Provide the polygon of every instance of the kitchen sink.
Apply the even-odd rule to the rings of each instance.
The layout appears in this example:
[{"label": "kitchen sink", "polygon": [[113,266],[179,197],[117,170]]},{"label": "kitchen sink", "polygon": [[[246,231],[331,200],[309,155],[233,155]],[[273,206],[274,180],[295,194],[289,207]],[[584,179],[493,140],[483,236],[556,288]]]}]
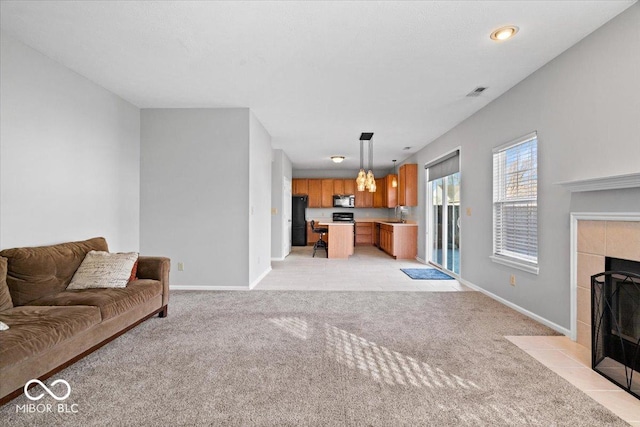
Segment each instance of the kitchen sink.
[{"label": "kitchen sink", "polygon": [[392,219],[391,220],[387,220],[383,222],[390,223],[405,223],[406,221],[407,220]]}]

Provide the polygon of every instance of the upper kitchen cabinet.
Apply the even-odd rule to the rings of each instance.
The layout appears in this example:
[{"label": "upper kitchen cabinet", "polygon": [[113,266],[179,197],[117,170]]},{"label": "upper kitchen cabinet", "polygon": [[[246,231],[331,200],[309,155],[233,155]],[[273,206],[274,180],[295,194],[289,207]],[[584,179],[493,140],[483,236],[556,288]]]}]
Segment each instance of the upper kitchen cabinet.
[{"label": "upper kitchen cabinet", "polygon": [[398,204],[401,206],[417,206],[417,186],[417,164],[405,164],[400,167],[399,172],[398,195]]},{"label": "upper kitchen cabinet", "polygon": [[318,208],[322,207],[322,179],[308,179],[308,208]]},{"label": "upper kitchen cabinet", "polygon": [[355,191],[355,208],[369,208],[373,207],[373,197],[374,193],[372,193],[367,190],[363,191]]},{"label": "upper kitchen cabinet", "polygon": [[301,195],[307,195],[309,192],[308,183],[308,179],[293,178],[292,183],[292,194]]},{"label": "upper kitchen cabinet", "polygon": [[333,205],[334,183],[334,179],[321,179],[321,207],[326,208],[332,207]]},{"label": "upper kitchen cabinet", "polygon": [[343,180],[344,192],[343,194],[348,195],[355,195],[356,191],[356,186],[355,179],[348,178]]},{"label": "upper kitchen cabinet", "polygon": [[373,196],[373,207],[378,208],[387,207],[387,202],[386,198],[387,194],[387,189],[386,185],[387,181],[387,176],[382,178],[376,178],[376,191]]},{"label": "upper kitchen cabinet", "polygon": [[334,179],[333,182],[333,194],[339,195],[343,195],[346,194],[344,188],[344,180],[342,179]]},{"label": "upper kitchen cabinet", "polygon": [[[398,204],[398,176],[394,174],[390,174],[385,177],[385,199],[386,205],[383,207],[391,208],[395,208]],[[396,186],[392,186],[395,181]]]}]

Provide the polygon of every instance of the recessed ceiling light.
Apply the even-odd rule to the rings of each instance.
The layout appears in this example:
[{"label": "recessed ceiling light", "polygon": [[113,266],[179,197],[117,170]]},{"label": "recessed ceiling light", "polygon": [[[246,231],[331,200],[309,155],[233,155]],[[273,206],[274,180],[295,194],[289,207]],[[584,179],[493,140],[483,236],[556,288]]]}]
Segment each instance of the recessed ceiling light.
[{"label": "recessed ceiling light", "polygon": [[515,26],[506,26],[498,29],[492,32],[490,36],[491,39],[497,41],[503,41],[508,39],[514,36],[518,32],[519,28]]},{"label": "recessed ceiling light", "polygon": [[331,156],[331,160],[335,163],[340,163],[346,158],[343,156]]}]

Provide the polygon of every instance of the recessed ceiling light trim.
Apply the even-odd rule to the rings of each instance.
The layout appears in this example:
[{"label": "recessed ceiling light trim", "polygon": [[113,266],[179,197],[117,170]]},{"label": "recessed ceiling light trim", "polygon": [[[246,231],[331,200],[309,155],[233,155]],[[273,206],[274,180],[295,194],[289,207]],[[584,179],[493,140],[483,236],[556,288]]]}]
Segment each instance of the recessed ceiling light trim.
[{"label": "recessed ceiling light trim", "polygon": [[332,156],[330,157],[333,162],[336,163],[341,163],[345,158],[344,156],[340,156],[336,155],[337,156]]},{"label": "recessed ceiling light trim", "polygon": [[490,34],[490,38],[495,41],[504,41],[509,39],[513,37],[519,30],[518,26],[508,25],[510,26],[505,26],[497,29]]}]

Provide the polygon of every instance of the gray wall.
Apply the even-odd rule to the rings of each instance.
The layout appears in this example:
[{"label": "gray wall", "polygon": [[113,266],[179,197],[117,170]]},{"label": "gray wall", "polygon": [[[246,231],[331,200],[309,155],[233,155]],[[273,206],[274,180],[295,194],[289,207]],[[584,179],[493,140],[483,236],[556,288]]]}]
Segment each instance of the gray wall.
[{"label": "gray wall", "polygon": [[[462,215],[461,269],[462,277],[490,292],[565,328],[570,328],[569,215],[571,210],[615,211],[622,196],[633,196],[636,200],[623,202],[626,210],[640,211],[640,198],[637,190],[614,192],[612,197],[601,191],[585,195],[573,195],[555,183],[566,181],[640,172],[640,19],[640,4],[636,4],[540,69],[496,100],[409,159],[419,163],[419,257],[425,257],[425,183],[424,164],[457,147],[461,146],[462,211],[472,207],[472,216]],[[534,130],[538,130],[539,146],[539,260],[540,272],[537,276],[491,262],[489,258],[492,251],[492,148]],[[517,286],[509,286],[509,274],[516,274]],[[606,201],[614,206],[602,205]]]},{"label": "gray wall", "polygon": [[112,251],[137,251],[139,247],[139,195],[140,117],[138,108],[2,32],[0,57],[0,248],[30,245],[40,245],[105,236]]},{"label": "gray wall", "polygon": [[249,283],[252,284],[264,274],[270,270],[271,260],[271,205],[272,187],[271,178],[272,156],[271,137],[256,117],[250,111],[249,118],[249,185],[248,189],[249,195]]},{"label": "gray wall", "polygon": [[283,200],[283,186],[285,178],[291,181],[292,177],[292,163],[284,151],[280,149],[273,149],[272,174],[272,190],[271,207],[276,210],[271,217],[271,259],[281,259],[287,254],[284,254],[284,229],[287,225],[284,222],[283,212],[284,210],[284,203],[290,203],[290,201]]},{"label": "gray wall", "polygon": [[[142,109],[141,114],[141,247],[142,253],[169,256],[172,261],[171,284],[179,286],[249,286],[249,226],[250,196],[260,188],[250,189],[250,113],[248,109]],[[178,271],[177,262],[184,262],[184,271]],[[254,208],[260,208],[262,203],[257,201]]]}]

